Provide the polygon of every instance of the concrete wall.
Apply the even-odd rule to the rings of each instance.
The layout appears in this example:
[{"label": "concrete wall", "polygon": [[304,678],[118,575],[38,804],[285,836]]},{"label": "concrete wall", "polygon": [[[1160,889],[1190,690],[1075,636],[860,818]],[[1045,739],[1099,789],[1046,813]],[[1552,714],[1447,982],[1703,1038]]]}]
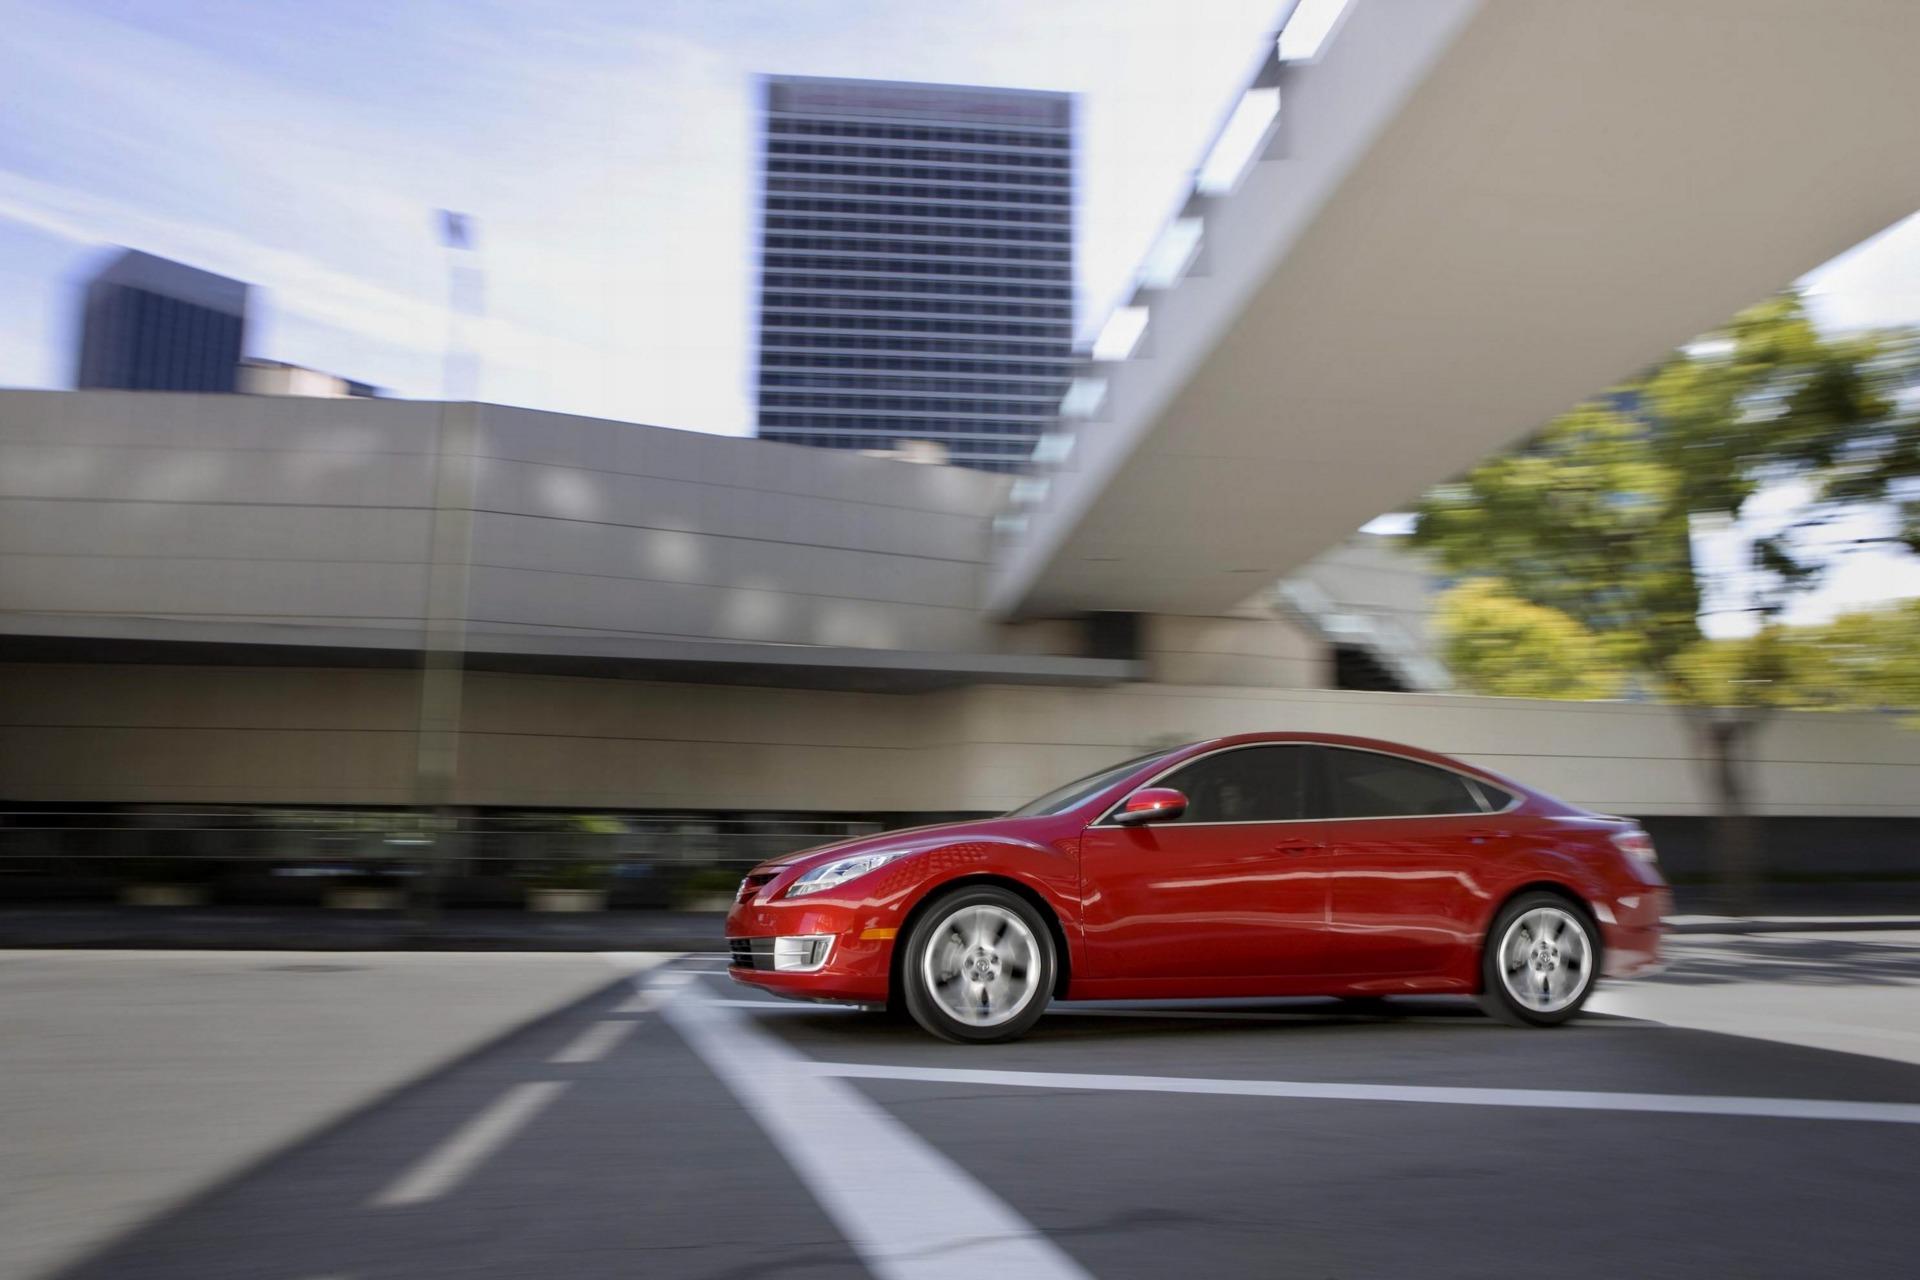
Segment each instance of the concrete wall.
[{"label": "concrete wall", "polygon": [[1143,648],[1152,681],[1169,684],[1317,688],[1331,684],[1330,648],[1290,621],[1264,616],[1212,617],[1150,615],[1143,620]]},{"label": "concrete wall", "polygon": [[493,406],[395,401],[4,391],[0,405],[0,630],[45,635],[88,634],[108,618],[121,638],[137,618],[158,638],[259,639],[413,645],[422,631],[434,502],[473,512],[451,556],[466,564],[464,615],[479,641],[487,635],[681,639],[966,652],[993,651],[1000,631],[977,607],[992,517],[1007,481],[967,470]]},{"label": "concrete wall", "polygon": [[[1644,706],[1323,691],[1144,684],[1102,688],[986,686],[921,694],[871,694],[479,673],[468,675],[456,803],[478,805],[907,812],[1004,809],[1148,745],[1258,729],[1329,730],[1387,737],[1458,755],[1600,810],[1649,815],[1705,814],[1710,807],[1684,726],[1672,711]],[[410,801],[418,677],[409,672],[225,667],[72,666],[0,664],[0,802],[292,803],[387,804]],[[1869,817],[1920,817],[1920,734],[1880,716],[1783,715],[1765,731],[1757,751],[1761,813]]]},{"label": "concrete wall", "polygon": [[[982,472],[495,406],[383,400],[0,391],[0,636],[409,650],[422,643],[431,591],[474,651],[607,657],[657,655],[664,644],[738,655],[754,646],[949,655],[1074,657],[1086,651],[1078,620],[1000,621],[979,608],[993,519],[1008,481]],[[1170,682],[1323,684],[1322,647],[1287,623],[1167,618],[1147,638]]]}]

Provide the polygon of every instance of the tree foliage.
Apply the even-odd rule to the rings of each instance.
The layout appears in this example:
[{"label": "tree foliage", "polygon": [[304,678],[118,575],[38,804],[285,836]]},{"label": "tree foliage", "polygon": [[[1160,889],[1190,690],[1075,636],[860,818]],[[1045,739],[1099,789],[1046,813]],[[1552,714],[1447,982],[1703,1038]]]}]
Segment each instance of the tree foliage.
[{"label": "tree foliage", "polygon": [[[1843,614],[1824,624],[1768,627],[1746,637],[1705,639],[1677,654],[1672,663],[1678,683],[1709,706],[1745,706],[1819,710],[1920,712],[1920,601],[1907,601],[1891,607]],[[1626,656],[1632,649],[1593,633],[1563,612],[1514,597],[1493,579],[1472,578],[1441,596],[1435,624],[1449,669],[1464,688],[1494,696],[1584,700],[1616,698],[1633,690],[1640,676]]]},{"label": "tree foliage", "polygon": [[1895,607],[1842,615],[1822,627],[1779,629],[1785,639],[1783,687],[1787,690],[1788,705],[1805,708],[1856,711],[1895,710],[1920,711],[1920,601],[1907,601]]},{"label": "tree foliage", "polygon": [[[1575,624],[1572,632],[1537,616],[1509,619],[1536,641],[1516,653],[1543,664],[1551,635],[1578,652],[1599,651],[1645,694],[1693,706],[1766,706],[1781,701],[1786,646],[1769,635],[1792,598],[1817,584],[1834,550],[1832,530],[1876,508],[1899,512],[1887,541],[1920,551],[1920,416],[1907,389],[1920,386],[1920,342],[1904,331],[1828,337],[1814,328],[1797,297],[1786,294],[1741,313],[1728,328],[1679,352],[1649,374],[1553,421],[1526,447],[1483,463],[1457,482],[1439,487],[1423,502],[1413,539],[1456,575],[1492,579],[1506,599],[1550,610]],[[1771,520],[1736,569],[1735,593],[1758,618],[1760,634],[1748,643],[1713,645],[1700,628],[1703,599],[1731,584],[1712,582],[1696,563],[1691,538],[1699,521],[1741,522],[1759,495],[1802,494],[1786,518]],[[1520,673],[1503,676],[1468,655],[1467,676],[1477,688],[1551,685]],[[1461,603],[1485,614],[1497,597],[1485,590]],[[1564,657],[1542,670],[1590,671]]]},{"label": "tree foliage", "polygon": [[1477,692],[1506,697],[1604,699],[1621,696],[1628,676],[1621,663],[1593,633],[1562,611],[1516,598],[1491,579],[1476,578],[1454,587],[1441,598],[1435,622],[1446,664],[1459,682]]}]

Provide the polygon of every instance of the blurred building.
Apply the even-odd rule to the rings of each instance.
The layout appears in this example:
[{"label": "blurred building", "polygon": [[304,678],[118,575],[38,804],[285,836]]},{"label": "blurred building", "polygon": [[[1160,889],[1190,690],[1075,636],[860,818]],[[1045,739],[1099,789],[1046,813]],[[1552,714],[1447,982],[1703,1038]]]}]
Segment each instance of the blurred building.
[{"label": "blurred building", "polygon": [[1020,467],[1060,403],[1072,361],[1073,99],[1061,93],[775,76],[764,81],[757,431],[765,439],[844,449],[891,450],[902,440],[931,442],[958,465],[1002,471]]},{"label": "blurred building", "polygon": [[87,283],[76,382],[80,389],[206,392],[234,392],[243,348],[249,289],[248,284],[136,250],[124,250]]},{"label": "blurred building", "polygon": [[1326,644],[1332,666],[1331,683],[1335,688],[1395,692],[1443,692],[1453,685],[1431,625],[1440,579],[1433,564],[1399,537],[1362,530],[1314,559],[1278,583],[1277,598],[1281,613]]},{"label": "blurred building", "polygon": [[380,389],[370,384],[352,380],[288,362],[248,358],[240,363],[237,390],[246,394],[328,398],[376,397]]}]

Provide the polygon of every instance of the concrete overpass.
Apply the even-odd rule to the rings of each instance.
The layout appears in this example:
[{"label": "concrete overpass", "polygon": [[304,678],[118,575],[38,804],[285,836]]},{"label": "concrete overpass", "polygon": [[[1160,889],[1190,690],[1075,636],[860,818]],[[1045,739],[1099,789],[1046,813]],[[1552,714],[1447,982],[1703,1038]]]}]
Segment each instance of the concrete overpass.
[{"label": "concrete overpass", "polygon": [[1351,0],[1340,26],[1308,65],[1269,59],[1249,87],[1249,110],[1278,98],[1278,111],[1231,193],[1193,192],[1178,232],[1199,242],[1185,273],[1150,268],[1130,302],[1148,312],[1145,331],[1131,357],[1090,367],[1071,404],[1099,403],[1048,451],[1058,462],[1044,484],[1026,483],[990,580],[989,606],[1009,617],[1104,609],[1214,613],[1552,417],[1920,207],[1919,80],[1920,6],[1900,0]]}]

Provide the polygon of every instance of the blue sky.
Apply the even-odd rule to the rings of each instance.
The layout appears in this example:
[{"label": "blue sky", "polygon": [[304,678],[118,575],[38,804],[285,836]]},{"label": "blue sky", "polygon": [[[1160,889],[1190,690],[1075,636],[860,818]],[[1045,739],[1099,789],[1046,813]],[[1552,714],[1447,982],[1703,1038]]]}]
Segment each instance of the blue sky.
[{"label": "blue sky", "polygon": [[[481,396],[495,401],[718,432],[748,431],[755,74],[777,72],[1053,88],[1080,93],[1078,306],[1082,331],[1091,334],[1171,210],[1281,8],[1273,0],[507,0],[0,0],[0,386],[69,385],[76,282],[111,244],[128,244],[250,281],[258,287],[250,353],[311,365],[416,397],[440,392],[447,277],[431,211],[452,206],[476,217],[488,275]],[[1806,278],[1817,316],[1832,326],[1920,322],[1920,219],[1911,219]],[[1863,600],[1920,593],[1920,568],[1885,556],[1852,557],[1804,617]]]},{"label": "blue sky", "polygon": [[488,278],[484,398],[711,431],[747,431],[752,252],[753,76],[764,71],[1057,88],[1083,94],[1079,312],[1091,324],[1132,273],[1273,23],[1277,0],[658,0],[530,5],[479,0],[0,3],[0,331],[0,385],[64,385],[70,377],[73,285],[107,243],[128,243],[260,285],[252,354],[305,363],[418,396],[439,392],[446,274],[430,221],[434,207],[465,209],[477,218]]}]

